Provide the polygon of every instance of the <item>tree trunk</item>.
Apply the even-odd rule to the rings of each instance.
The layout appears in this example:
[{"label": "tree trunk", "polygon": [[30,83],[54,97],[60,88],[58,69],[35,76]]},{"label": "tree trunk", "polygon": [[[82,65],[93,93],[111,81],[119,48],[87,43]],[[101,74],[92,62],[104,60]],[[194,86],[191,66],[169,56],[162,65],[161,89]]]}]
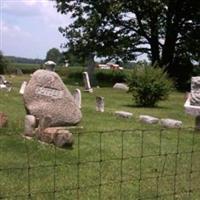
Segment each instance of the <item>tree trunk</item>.
[{"label": "tree trunk", "polygon": [[93,55],[92,53],[90,54],[89,55],[86,61],[87,70],[89,77],[91,86],[95,86],[96,82],[94,74],[95,70],[94,53]]},{"label": "tree trunk", "polygon": [[151,20],[151,25],[150,23],[151,31],[151,37],[150,42],[151,50],[152,58],[151,56],[152,65],[156,63],[159,64],[160,62],[159,46],[158,35],[158,29],[157,25],[158,21],[157,20],[157,16],[154,16]]}]

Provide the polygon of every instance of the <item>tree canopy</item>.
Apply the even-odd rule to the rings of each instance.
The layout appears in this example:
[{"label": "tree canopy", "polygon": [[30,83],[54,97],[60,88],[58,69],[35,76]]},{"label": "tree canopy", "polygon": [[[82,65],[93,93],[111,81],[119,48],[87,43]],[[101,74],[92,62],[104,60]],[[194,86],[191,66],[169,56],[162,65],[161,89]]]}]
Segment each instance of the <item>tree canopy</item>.
[{"label": "tree canopy", "polygon": [[161,66],[165,67],[169,74],[175,73],[172,69],[175,63],[181,63],[183,58],[191,62],[192,59],[199,62],[199,58],[200,52],[199,48],[200,42],[200,1],[194,0],[148,0],[144,1],[138,0],[90,0],[55,0],[57,4],[57,10],[63,14],[71,13],[73,21],[70,25],[59,29],[63,36],[67,38],[65,46],[69,52],[75,53],[81,57],[86,58],[90,55],[97,56],[106,56],[112,58],[119,58],[123,60],[133,60],[139,55],[146,53],[149,58],[152,62],[152,64],[157,63]]},{"label": "tree canopy", "polygon": [[9,62],[8,59],[6,59],[1,50],[0,53],[0,74],[4,74],[7,68]]},{"label": "tree canopy", "polygon": [[64,58],[61,52],[56,48],[52,48],[49,50],[48,51],[46,55],[46,60],[45,58],[46,61],[50,60],[53,61],[58,64],[64,63]]}]

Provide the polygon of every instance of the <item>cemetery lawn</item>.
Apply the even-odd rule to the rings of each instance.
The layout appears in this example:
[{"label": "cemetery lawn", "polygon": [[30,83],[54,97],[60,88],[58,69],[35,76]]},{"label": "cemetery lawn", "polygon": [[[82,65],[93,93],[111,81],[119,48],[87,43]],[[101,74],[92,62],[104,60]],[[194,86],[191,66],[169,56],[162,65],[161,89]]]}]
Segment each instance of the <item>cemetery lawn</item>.
[{"label": "cemetery lawn", "polygon": [[[21,135],[23,132],[23,122],[25,114],[22,97],[19,93],[19,89],[22,81],[30,79],[28,75],[8,77],[6,78],[12,82],[13,87],[10,93],[0,91],[0,111],[5,112],[8,116],[9,120],[8,127],[0,130],[0,199],[27,199],[29,194],[34,199],[78,199],[97,199],[101,194],[101,199],[136,199],[140,197],[144,199],[149,198],[153,199],[158,192],[165,199],[171,199],[176,189],[177,199],[187,199],[189,188],[200,185],[200,174],[196,173],[189,177],[189,172],[194,171],[198,171],[200,164],[199,154],[200,146],[200,136],[193,133],[189,127],[194,127],[194,118],[185,114],[183,105],[185,101],[183,93],[173,92],[167,100],[159,103],[158,107],[154,108],[139,108],[135,106],[130,93],[106,87],[100,88],[94,88],[94,94],[84,93],[82,87],[78,85],[67,85],[71,92],[78,87],[82,92],[82,110],[83,118],[81,122],[78,126],[84,128],[71,130],[74,134],[74,146],[70,149],[60,149],[56,148],[52,145],[41,144],[36,140],[30,140],[24,139]],[[171,118],[183,121],[183,130],[164,130],[161,133],[159,125],[148,125],[139,123],[139,115],[149,115],[160,118]],[[95,111],[95,96],[103,96],[105,100],[105,113],[99,113]],[[114,114],[115,111],[127,111],[133,113],[133,119],[125,119],[117,118]],[[193,150],[193,157],[191,162],[191,153],[187,154],[176,154],[178,148],[178,152],[190,152]],[[200,199],[200,193],[195,193],[192,199]],[[188,179],[195,185],[189,186]],[[81,189],[77,193],[77,186]],[[123,132],[119,130],[128,130]]]}]

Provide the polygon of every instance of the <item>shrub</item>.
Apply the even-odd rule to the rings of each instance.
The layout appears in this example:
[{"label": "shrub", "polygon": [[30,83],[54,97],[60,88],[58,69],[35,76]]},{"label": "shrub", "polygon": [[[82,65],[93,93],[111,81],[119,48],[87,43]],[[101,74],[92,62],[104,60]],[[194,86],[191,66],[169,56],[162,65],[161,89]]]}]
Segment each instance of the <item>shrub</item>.
[{"label": "shrub", "polygon": [[132,94],[136,104],[139,106],[152,107],[156,105],[158,101],[163,100],[164,100],[168,97],[169,93],[172,89],[172,81],[167,78],[167,74],[160,68],[146,65],[142,65],[144,66],[138,66],[134,68],[131,74],[128,79],[129,90]]}]

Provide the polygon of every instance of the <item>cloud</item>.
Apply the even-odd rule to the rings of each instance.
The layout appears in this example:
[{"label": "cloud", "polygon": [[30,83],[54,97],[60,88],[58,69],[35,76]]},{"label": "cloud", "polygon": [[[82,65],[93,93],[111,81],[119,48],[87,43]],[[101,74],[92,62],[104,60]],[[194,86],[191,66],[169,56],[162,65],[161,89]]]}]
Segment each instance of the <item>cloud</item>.
[{"label": "cloud", "polygon": [[58,13],[55,7],[55,2],[48,0],[1,0],[2,6],[2,16],[3,22],[1,22],[1,34],[2,42],[1,47],[4,52],[8,55],[24,56],[31,57],[37,57],[44,58],[45,54],[50,48],[55,47],[59,48],[60,44],[64,42],[65,40],[59,32],[57,28],[61,26],[63,27],[67,25],[71,22],[70,16],[62,15]]},{"label": "cloud", "polygon": [[13,25],[7,24],[3,21],[1,23],[1,31],[2,37],[6,37],[7,39],[7,37],[18,38],[19,36],[22,37],[31,37],[31,33],[28,32],[23,30],[22,28],[17,25]]}]

